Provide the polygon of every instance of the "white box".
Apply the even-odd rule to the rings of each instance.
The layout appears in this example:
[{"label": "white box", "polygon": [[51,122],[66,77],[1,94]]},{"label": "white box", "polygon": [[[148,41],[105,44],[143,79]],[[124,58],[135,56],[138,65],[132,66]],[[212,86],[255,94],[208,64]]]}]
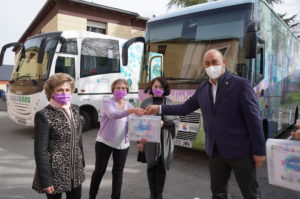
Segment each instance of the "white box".
[{"label": "white box", "polygon": [[160,143],[161,125],[161,116],[143,116],[139,117],[135,115],[129,115],[128,122],[128,126],[129,140],[134,141],[138,141],[142,139],[143,138],[147,140],[149,142],[153,142]]},{"label": "white box", "polygon": [[269,183],[275,185],[286,188],[298,191],[300,190],[300,141],[292,140],[268,139],[266,147],[267,147],[267,155],[268,173]]}]

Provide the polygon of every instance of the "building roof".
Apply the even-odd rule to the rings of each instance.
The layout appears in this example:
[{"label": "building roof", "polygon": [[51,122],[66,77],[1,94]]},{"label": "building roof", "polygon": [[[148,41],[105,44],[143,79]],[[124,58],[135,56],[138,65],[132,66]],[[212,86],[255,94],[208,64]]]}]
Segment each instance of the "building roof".
[{"label": "building roof", "polygon": [[136,17],[143,20],[148,20],[148,18],[142,17],[138,14],[138,13],[125,10],[111,7],[99,4],[93,2],[89,2],[82,0],[71,0],[69,1],[75,2],[86,5],[94,6],[95,7],[102,8],[108,10],[119,12],[135,16]]},{"label": "building roof", "polygon": [[0,80],[5,81],[9,81],[11,77],[14,67],[13,65],[2,65],[4,66],[0,66]]},{"label": "building roof", "polygon": [[[61,0],[47,0],[46,2],[38,13],[35,17],[34,19],[25,31],[21,37],[20,36],[19,42],[23,43],[29,36],[31,36],[32,31],[37,27],[40,23],[51,11]],[[100,8],[116,12],[118,12],[129,15],[133,16],[134,18],[139,20],[146,21],[148,20],[148,18],[142,17],[137,13],[129,11],[111,7],[81,0],[64,0],[62,1],[66,1],[78,4],[84,6],[90,6],[98,8]],[[16,50],[16,49],[17,48],[13,49]]]}]

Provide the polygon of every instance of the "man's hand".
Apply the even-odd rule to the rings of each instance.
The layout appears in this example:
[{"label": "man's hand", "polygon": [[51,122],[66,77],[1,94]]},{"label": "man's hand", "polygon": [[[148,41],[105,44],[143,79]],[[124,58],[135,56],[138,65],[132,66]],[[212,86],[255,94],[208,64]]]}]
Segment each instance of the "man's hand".
[{"label": "man's hand", "polygon": [[131,108],[127,109],[127,111],[128,115],[132,114],[136,114],[138,116],[142,116],[145,112],[145,110],[141,108]]},{"label": "man's hand", "polygon": [[262,167],[263,164],[266,158],[265,156],[253,155],[253,156],[255,163],[255,167],[257,168]]},{"label": "man's hand", "polygon": [[296,139],[300,139],[300,129],[296,129],[298,130],[292,132],[291,135],[292,137]]},{"label": "man's hand", "polygon": [[45,192],[49,194],[52,194],[54,191],[54,187],[52,184],[52,186],[45,188],[44,189]]},{"label": "man's hand", "polygon": [[160,105],[150,105],[145,109],[145,113],[143,114],[150,115],[151,115],[159,113],[160,109]]}]

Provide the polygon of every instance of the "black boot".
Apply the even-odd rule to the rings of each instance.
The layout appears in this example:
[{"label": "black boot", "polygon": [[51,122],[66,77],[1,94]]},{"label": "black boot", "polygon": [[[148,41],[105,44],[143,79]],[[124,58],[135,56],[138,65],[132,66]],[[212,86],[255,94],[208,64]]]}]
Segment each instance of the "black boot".
[{"label": "black boot", "polygon": [[156,194],[154,190],[150,190],[150,199],[156,199]]}]

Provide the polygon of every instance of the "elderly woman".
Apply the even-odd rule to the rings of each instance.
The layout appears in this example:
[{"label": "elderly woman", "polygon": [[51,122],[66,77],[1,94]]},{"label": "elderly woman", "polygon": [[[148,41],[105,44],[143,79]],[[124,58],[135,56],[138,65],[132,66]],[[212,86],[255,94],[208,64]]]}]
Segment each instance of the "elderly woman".
[{"label": "elderly woman", "polygon": [[[147,174],[150,191],[150,199],[162,199],[164,186],[166,177],[166,170],[169,170],[172,160],[173,160],[174,142],[179,124],[179,116],[166,116],[162,115],[161,128],[161,143],[153,143],[142,140],[138,142],[137,147],[140,152],[139,154],[138,161],[146,162],[148,167],[147,170]],[[157,77],[152,80],[149,85],[145,90],[145,93],[149,93],[151,97],[144,100],[141,105],[141,108],[145,108],[150,105],[155,104],[161,105],[162,104],[172,104],[172,101],[170,99],[166,98],[170,93],[169,85],[165,78]],[[140,154],[144,152],[144,156]]]},{"label": "elderly woman", "polygon": [[81,185],[85,179],[84,168],[84,156],[82,146],[82,129],[79,112],[79,106],[70,104],[70,103],[74,89],[74,79],[67,74],[61,73],[57,73],[49,78],[45,83],[44,87],[47,98],[50,104],[36,113],[34,121],[35,121],[35,133],[34,152],[36,164],[36,170],[33,183],[33,189],[40,193],[46,193],[47,199],[62,199],[62,193],[65,192],[68,199],[81,199]]},{"label": "elderly woman", "polygon": [[139,116],[143,114],[144,110],[140,108],[134,108],[125,98],[129,89],[127,81],[123,79],[118,79],[113,82],[111,86],[111,90],[113,94],[113,97],[104,101],[103,104],[103,114],[100,121],[101,125],[96,141],[95,148],[96,156],[95,169],[92,176],[90,187],[89,198],[91,199],[95,199],[98,192],[99,187],[104,174],[105,174],[108,162],[112,153],[113,159],[112,178],[112,190],[111,199],[120,199],[123,175],[123,171],[125,164],[128,152],[129,146],[129,141],[127,137],[128,130],[127,125],[128,120],[127,117],[130,114],[135,114]]}]

